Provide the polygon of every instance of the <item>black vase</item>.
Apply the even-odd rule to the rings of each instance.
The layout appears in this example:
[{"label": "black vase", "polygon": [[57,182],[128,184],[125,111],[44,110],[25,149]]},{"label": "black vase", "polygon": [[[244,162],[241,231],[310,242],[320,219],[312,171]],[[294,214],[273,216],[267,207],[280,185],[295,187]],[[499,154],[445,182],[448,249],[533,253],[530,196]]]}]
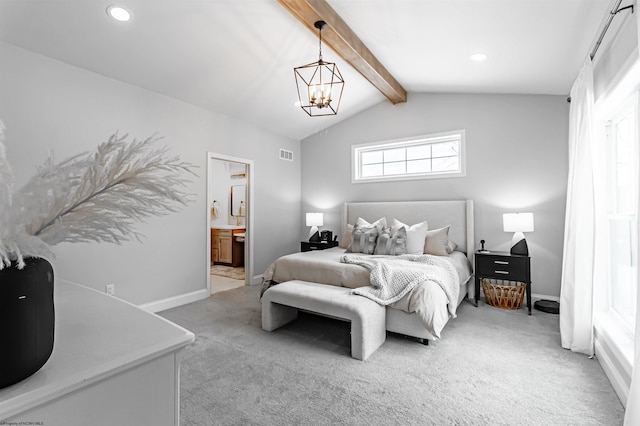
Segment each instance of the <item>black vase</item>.
[{"label": "black vase", "polygon": [[20,270],[13,264],[0,270],[0,388],[14,384],[34,374],[47,362],[53,350],[55,322],[53,291],[54,281],[53,268],[49,262],[41,258],[27,258],[25,267]]}]

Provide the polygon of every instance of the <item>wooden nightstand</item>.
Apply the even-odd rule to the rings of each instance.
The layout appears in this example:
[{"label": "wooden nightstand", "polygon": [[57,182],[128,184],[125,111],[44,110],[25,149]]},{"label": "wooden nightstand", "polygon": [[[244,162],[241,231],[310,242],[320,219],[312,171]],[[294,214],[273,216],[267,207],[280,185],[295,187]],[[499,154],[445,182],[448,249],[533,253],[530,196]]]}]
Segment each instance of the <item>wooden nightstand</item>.
[{"label": "wooden nightstand", "polygon": [[326,242],[328,241],[317,242],[301,241],[301,252],[305,252],[317,250],[322,250],[338,246],[338,242],[334,241]]},{"label": "wooden nightstand", "polygon": [[526,284],[526,301],[528,309],[528,314],[531,315],[531,287],[530,260],[530,256],[512,255],[508,252],[492,252],[475,252],[475,305],[477,306],[480,293],[480,280],[483,278],[522,282]]}]

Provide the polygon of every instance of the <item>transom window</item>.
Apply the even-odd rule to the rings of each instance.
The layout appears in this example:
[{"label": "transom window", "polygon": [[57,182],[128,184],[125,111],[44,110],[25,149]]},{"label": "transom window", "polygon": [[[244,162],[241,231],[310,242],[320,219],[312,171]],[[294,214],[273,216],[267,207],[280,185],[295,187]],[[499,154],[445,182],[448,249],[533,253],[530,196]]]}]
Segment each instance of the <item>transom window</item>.
[{"label": "transom window", "polygon": [[463,129],[451,132],[420,136],[396,140],[357,145],[352,146],[352,181],[355,183],[392,180],[404,180],[459,176],[465,176],[464,145],[465,134]]}]

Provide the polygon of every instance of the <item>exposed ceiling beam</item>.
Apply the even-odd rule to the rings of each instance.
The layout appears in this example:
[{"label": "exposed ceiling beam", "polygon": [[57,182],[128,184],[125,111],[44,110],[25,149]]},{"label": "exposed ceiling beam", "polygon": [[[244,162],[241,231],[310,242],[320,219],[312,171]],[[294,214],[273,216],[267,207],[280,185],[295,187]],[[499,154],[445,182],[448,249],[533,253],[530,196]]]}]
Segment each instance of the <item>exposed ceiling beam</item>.
[{"label": "exposed ceiling beam", "polygon": [[341,57],[350,64],[394,104],[407,101],[407,95],[405,90],[400,84],[380,62],[328,3],[324,0],[277,0],[281,4],[311,31],[317,34],[318,30],[314,27],[314,23],[320,20],[325,21],[326,25],[322,31],[322,40]]}]

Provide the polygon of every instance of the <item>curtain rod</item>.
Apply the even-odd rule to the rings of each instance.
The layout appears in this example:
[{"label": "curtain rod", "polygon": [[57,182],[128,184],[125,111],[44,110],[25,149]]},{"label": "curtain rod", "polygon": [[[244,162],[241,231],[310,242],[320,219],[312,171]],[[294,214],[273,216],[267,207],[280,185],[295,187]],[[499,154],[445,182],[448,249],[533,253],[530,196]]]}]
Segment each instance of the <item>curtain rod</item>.
[{"label": "curtain rod", "polygon": [[[602,31],[599,36],[597,41],[589,56],[592,61],[595,56],[597,51],[601,44],[606,33],[607,32],[614,17],[620,12],[627,9],[631,9],[631,13],[634,13],[634,6],[633,4],[620,8],[621,0],[617,0],[616,5],[612,9],[609,14],[609,16]],[[571,102],[571,97],[567,97],[567,102]]]},{"label": "curtain rod", "polygon": [[632,13],[634,12],[634,5],[629,5],[621,8],[619,7],[622,0],[618,0],[616,4],[611,11],[608,18],[606,23],[597,41],[595,46],[590,54],[590,58],[593,60],[598,49],[613,19],[618,13],[622,11],[630,8]]}]

